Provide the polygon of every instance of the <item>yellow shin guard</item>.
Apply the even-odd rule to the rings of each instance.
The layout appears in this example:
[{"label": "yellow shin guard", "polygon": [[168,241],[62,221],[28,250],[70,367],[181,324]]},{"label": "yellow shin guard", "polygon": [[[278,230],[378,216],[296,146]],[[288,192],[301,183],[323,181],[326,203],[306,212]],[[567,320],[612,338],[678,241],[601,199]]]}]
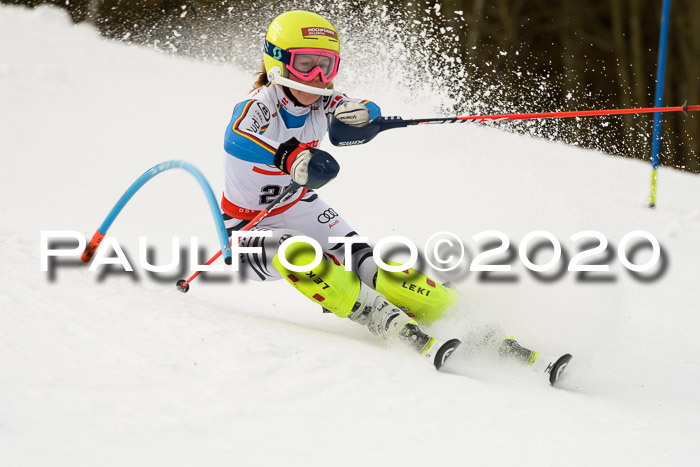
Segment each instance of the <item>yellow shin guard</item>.
[{"label": "yellow shin guard", "polygon": [[[457,294],[419,271],[412,269],[400,272],[388,272],[379,267],[376,284],[376,290],[387,298],[390,302],[399,307],[406,309],[406,313],[413,317],[419,322],[425,324],[431,324],[445,316],[449,308],[457,302]],[[398,263],[386,262],[391,265],[398,265]]]},{"label": "yellow shin guard", "polygon": [[[348,317],[352,311],[358,297],[360,289],[360,280],[354,272],[348,271],[343,267],[329,261],[324,257],[318,266],[309,271],[303,272],[292,271],[283,266],[277,254],[273,259],[273,265],[285,279],[305,296],[342,318]],[[290,245],[286,250],[285,256],[290,264],[301,267],[311,264],[315,257],[315,250],[311,245],[299,242]]]},{"label": "yellow shin guard", "polygon": [[[392,304],[394,298],[387,300],[390,295],[400,301],[396,305],[407,307],[416,318],[428,324],[441,317],[454,299],[452,291],[435,282],[420,272],[412,270],[401,273],[387,273],[380,268],[376,290],[361,282],[355,273],[329,261],[324,257],[317,266],[306,272],[295,272],[282,265],[279,254],[273,258],[272,264],[285,279],[304,295],[339,316],[366,326],[374,334],[386,339],[403,341],[426,357],[439,369],[447,358],[460,344],[460,340],[440,341],[422,332],[414,319]],[[305,243],[298,242],[290,245],[286,250],[285,257],[290,265],[301,267],[311,264],[316,256],[315,248]],[[380,285],[386,292],[379,290]]]}]

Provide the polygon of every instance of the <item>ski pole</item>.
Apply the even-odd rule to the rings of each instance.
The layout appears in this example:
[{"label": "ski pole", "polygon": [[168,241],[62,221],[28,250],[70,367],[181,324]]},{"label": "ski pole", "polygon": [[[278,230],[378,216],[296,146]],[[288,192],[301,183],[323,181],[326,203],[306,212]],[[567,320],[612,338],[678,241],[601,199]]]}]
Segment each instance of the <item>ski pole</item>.
[{"label": "ski pole", "polygon": [[700,105],[688,106],[686,101],[682,106],[672,107],[663,107],[577,111],[570,111],[535,113],[507,114],[448,117],[440,118],[406,119],[397,116],[377,117],[364,127],[353,127],[340,121],[333,114],[329,118],[329,136],[332,143],[337,146],[348,146],[362,144],[368,142],[381,132],[386,130],[424,124],[441,124],[475,122],[484,123],[519,120],[580,117],[668,112],[682,112],[687,115],[687,111],[700,111]]},{"label": "ski pole", "polygon": [[[248,231],[252,229],[270,213],[284,198],[297,190],[301,186],[295,182],[292,182],[281,194],[270,203],[254,218],[238,231]],[[181,279],[177,281],[176,285],[179,291],[185,293],[189,291],[189,283],[202,273],[202,271],[198,270],[190,276],[187,280]],[[204,264],[208,266],[212,264],[222,253],[221,249]]]}]

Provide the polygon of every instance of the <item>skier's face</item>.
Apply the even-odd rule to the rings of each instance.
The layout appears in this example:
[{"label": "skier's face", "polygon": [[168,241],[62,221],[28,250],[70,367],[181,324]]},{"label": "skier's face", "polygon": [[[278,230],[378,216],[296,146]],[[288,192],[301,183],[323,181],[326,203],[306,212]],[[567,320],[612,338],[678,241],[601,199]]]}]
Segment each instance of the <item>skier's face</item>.
[{"label": "skier's face", "polygon": [[[306,105],[311,105],[321,97],[317,94],[309,93],[291,88],[290,89],[294,96],[301,104]],[[316,75],[316,77],[311,81],[305,81],[298,78],[290,73],[288,77],[292,81],[300,83],[318,88],[324,88],[327,86],[320,80],[320,75]]]}]

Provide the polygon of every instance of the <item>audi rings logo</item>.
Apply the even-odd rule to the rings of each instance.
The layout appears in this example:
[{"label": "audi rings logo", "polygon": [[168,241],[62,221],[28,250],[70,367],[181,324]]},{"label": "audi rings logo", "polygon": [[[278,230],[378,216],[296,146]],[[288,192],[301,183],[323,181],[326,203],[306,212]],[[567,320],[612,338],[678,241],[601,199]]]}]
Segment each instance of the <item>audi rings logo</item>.
[{"label": "audi rings logo", "polygon": [[333,219],[337,217],[338,215],[331,207],[320,214],[317,218],[317,219],[319,223],[325,224],[329,222]]}]

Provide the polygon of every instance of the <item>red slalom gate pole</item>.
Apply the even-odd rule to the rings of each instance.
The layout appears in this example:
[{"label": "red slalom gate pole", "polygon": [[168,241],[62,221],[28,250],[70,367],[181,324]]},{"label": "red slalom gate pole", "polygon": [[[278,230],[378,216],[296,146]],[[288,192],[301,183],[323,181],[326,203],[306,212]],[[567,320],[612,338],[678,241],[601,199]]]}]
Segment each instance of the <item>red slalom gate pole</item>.
[{"label": "red slalom gate pole", "polygon": [[[297,190],[301,186],[294,182],[293,181],[282,193],[269,204],[254,218],[242,228],[237,231],[250,231],[253,228],[262,220],[288,195]],[[184,293],[189,292],[189,283],[202,273],[198,270],[190,276],[187,280],[183,279],[178,280],[176,284],[178,290]],[[208,260],[205,265],[210,265],[221,256],[222,251],[220,250]]]}]

